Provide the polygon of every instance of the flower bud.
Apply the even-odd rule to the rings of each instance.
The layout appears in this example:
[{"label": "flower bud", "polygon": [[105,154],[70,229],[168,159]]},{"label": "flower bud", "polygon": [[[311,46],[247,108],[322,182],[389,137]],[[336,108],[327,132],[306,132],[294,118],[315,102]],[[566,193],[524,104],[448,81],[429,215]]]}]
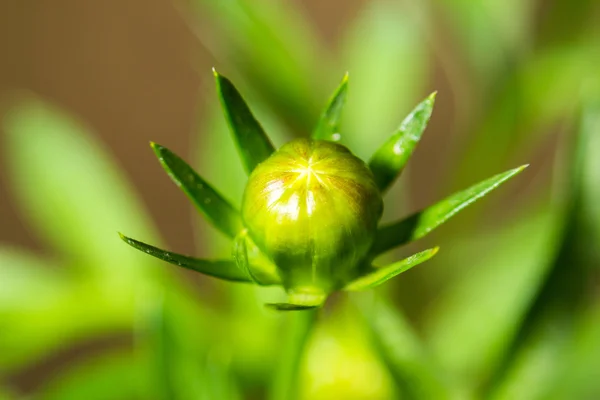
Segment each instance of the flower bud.
[{"label": "flower bud", "polygon": [[356,276],[358,267],[365,258],[372,244],[383,207],[381,195],[371,172],[364,162],[355,156],[345,147],[335,143],[302,138],[289,142],[256,167],[250,176],[245,190],[242,207],[242,218],[249,235],[259,248],[276,266],[283,284],[293,302],[294,298],[303,303],[322,297]]}]

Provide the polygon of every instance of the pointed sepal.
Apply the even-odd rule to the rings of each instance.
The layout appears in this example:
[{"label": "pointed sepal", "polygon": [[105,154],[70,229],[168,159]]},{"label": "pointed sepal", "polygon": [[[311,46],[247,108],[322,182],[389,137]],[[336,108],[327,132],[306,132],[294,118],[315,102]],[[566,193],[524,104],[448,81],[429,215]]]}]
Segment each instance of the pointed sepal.
[{"label": "pointed sepal", "polygon": [[351,282],[343,288],[344,290],[351,291],[357,291],[370,289],[380,285],[386,282],[390,279],[432,258],[438,251],[440,247],[435,247],[415,254],[407,258],[384,267],[375,267],[368,270],[365,274]]},{"label": "pointed sepal", "polygon": [[346,102],[347,94],[348,74],[346,73],[343,78],[342,81],[330,99],[328,104],[319,121],[312,135],[313,139],[318,140],[339,141],[341,137],[339,131],[339,125],[342,111]]},{"label": "pointed sepal", "polygon": [[209,184],[194,171],[185,161],[168,149],[156,143],[151,142],[151,146],[164,169],[179,188],[181,188],[196,207],[211,224],[230,238],[234,238],[243,228],[243,226],[239,212],[226,200]]},{"label": "pointed sepal", "polygon": [[524,170],[529,165],[525,165],[494,176],[478,183],[465,190],[458,192],[435,204],[400,221],[379,228],[371,252],[374,257],[393,248],[422,237],[426,235],[452,217],[460,211],[492,191]]},{"label": "pointed sepal", "polygon": [[239,268],[246,272],[253,282],[262,286],[281,284],[281,280],[274,264],[270,262],[258,248],[247,234],[247,230],[243,230],[234,240],[234,258]]},{"label": "pointed sepal", "polygon": [[410,114],[404,119],[397,130],[375,153],[369,162],[369,166],[375,177],[376,183],[382,192],[386,191],[400,174],[404,168],[421,138],[431,116],[435,101],[436,92],[434,92],[414,108]]},{"label": "pointed sepal", "polygon": [[236,88],[231,81],[218,73],[213,69],[219,98],[224,112],[225,117],[228,123],[245,169],[249,175],[257,165],[269,157],[274,151],[274,147],[267,135]]},{"label": "pointed sepal", "polygon": [[128,237],[119,233],[120,238],[126,243],[132,247],[147,254],[180,267],[192,270],[209,276],[228,281],[245,282],[251,282],[250,278],[245,272],[238,268],[234,260],[207,260],[195,258],[160,249],[156,247]]}]

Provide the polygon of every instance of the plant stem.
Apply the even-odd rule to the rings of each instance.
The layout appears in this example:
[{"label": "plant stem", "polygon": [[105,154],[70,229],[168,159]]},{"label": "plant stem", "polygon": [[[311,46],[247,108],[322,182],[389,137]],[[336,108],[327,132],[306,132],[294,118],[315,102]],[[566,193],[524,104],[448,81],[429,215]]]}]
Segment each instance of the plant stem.
[{"label": "plant stem", "polygon": [[276,370],[269,399],[272,400],[295,400],[299,398],[299,388],[298,384],[300,368],[306,344],[309,338],[316,320],[317,310],[306,310],[308,311],[290,312],[288,316],[287,327],[286,331],[287,335],[281,348],[281,355],[280,362]]}]

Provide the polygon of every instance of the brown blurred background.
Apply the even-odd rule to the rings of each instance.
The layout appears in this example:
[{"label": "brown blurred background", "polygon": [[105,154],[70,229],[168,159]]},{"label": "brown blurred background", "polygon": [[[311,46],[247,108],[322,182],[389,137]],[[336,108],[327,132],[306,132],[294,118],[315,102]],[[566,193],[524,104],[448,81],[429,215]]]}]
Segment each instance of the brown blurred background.
[{"label": "brown blurred background", "polygon": [[[3,0],[0,5],[0,94],[4,105],[14,89],[31,90],[56,103],[83,120],[109,148],[134,184],[168,242],[185,251],[191,251],[193,247],[188,202],[163,175],[147,144],[150,140],[166,144],[180,154],[189,154],[190,139],[206,100],[214,102],[212,68],[216,61],[199,43],[171,0],[124,0],[90,1],[68,0]],[[331,49],[335,52],[336,36],[355,15],[366,0],[324,2],[317,0],[297,1],[304,9]],[[0,173],[0,242],[24,244],[37,247],[34,238],[23,223],[7,190],[6,173]]]}]

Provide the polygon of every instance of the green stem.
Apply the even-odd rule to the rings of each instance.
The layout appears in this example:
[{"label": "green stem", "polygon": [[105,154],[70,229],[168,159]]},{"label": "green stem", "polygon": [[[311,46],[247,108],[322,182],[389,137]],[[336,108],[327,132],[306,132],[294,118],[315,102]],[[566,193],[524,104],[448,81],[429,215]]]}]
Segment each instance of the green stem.
[{"label": "green stem", "polygon": [[287,335],[281,348],[281,356],[279,365],[277,366],[269,399],[272,400],[295,400],[299,398],[299,386],[298,386],[300,367],[302,362],[305,348],[316,320],[317,310],[308,310],[288,313],[287,330]]}]

